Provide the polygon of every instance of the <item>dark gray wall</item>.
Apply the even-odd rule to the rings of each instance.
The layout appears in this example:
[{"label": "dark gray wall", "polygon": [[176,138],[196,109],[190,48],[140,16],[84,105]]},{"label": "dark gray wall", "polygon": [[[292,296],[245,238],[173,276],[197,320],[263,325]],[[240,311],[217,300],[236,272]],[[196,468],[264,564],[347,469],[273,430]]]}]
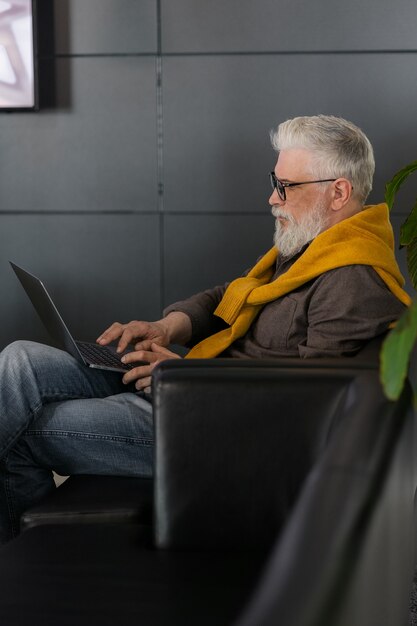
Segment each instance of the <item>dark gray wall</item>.
[{"label": "dark gray wall", "polygon": [[[384,184],[402,165],[417,158],[416,108],[417,98],[417,5],[415,0],[352,0],[348,3],[340,0],[210,0],[39,0],[39,65],[41,109],[38,113],[0,114],[0,279],[4,296],[0,313],[0,346],[17,337],[47,338],[7,263],[9,258],[39,274],[55,296],[71,328],[81,337],[93,338],[112,321],[157,317],[165,304],[212,284],[223,282],[241,272],[272,244],[273,221],[269,214],[267,172],[273,168],[275,156],[269,143],[269,130],[288,117],[303,114],[329,113],[350,118],[366,131],[376,149],[377,169],[371,202],[382,201]],[[396,232],[411,203],[411,189],[402,196],[393,219]]]}]

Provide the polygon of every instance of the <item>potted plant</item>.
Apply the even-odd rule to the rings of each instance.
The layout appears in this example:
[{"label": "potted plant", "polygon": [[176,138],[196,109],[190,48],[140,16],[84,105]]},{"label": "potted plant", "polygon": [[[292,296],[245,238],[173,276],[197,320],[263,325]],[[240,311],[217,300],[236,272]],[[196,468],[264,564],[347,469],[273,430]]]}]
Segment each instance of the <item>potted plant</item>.
[{"label": "potted plant", "polygon": [[[382,386],[387,397],[394,400],[398,398],[403,388],[408,372],[412,351],[417,339],[417,301],[414,299],[411,306],[407,309],[384,341],[381,352],[381,365],[380,369]],[[413,287],[417,292],[417,200],[400,230],[400,248],[405,247],[408,271]],[[410,174],[417,170],[417,161],[414,161],[399,171],[385,187],[385,200],[390,210],[393,206],[397,192]]]}]

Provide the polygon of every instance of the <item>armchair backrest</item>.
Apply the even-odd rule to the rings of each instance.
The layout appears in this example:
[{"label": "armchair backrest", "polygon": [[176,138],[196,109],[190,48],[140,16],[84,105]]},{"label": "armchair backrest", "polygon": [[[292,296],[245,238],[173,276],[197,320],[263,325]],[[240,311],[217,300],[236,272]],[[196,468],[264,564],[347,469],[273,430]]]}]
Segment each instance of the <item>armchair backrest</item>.
[{"label": "armchair backrest", "polygon": [[234,626],[272,626],[278,623],[282,626],[320,626],[327,623],[333,626],[370,625],[398,626],[409,623],[409,604],[415,565],[416,523],[414,500],[416,485],[416,427],[410,386],[406,386],[397,402],[389,402],[382,397],[371,399],[367,392],[368,388],[378,386],[376,373],[360,377],[359,388],[360,407],[352,410],[334,434],[329,445],[308,476],[290,516],[271,553],[267,567],[249,606]]},{"label": "armchair backrest", "polygon": [[[170,549],[189,548],[261,548],[271,544],[287,519],[306,479],[342,425],[354,417],[356,427],[371,414],[376,415],[388,404],[381,391],[375,366],[352,367],[351,360],[323,360],[319,365],[306,361],[246,361],[217,359],[213,360],[179,361],[165,362],[155,373],[153,383],[156,439],[155,474],[155,542],[158,547]],[[346,439],[346,450],[340,445],[337,454],[355,454]],[[363,452],[362,462],[366,463],[367,455]]]}]

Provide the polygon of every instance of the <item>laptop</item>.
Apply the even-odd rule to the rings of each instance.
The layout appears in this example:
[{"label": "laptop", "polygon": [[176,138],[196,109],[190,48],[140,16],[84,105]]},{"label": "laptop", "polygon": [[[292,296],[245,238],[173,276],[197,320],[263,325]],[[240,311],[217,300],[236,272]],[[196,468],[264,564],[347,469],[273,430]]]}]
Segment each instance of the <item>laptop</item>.
[{"label": "laptop", "polygon": [[101,346],[95,343],[76,341],[73,337],[58,310],[42,281],[38,278],[17,265],[10,261],[12,267],[38,314],[45,327],[56,344],[86,366],[98,369],[123,372],[142,364],[149,364],[145,361],[138,361],[133,364],[123,364],[120,360],[121,355],[117,353],[115,349],[109,346]]}]

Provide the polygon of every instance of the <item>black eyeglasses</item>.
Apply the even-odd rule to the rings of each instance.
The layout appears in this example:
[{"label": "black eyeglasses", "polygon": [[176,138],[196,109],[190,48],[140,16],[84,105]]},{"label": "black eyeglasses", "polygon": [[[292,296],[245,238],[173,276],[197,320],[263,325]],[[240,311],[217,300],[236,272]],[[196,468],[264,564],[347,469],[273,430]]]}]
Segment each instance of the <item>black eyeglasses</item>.
[{"label": "black eyeglasses", "polygon": [[269,173],[270,182],[273,190],[276,190],[280,199],[285,202],[286,200],[286,193],[285,189],[291,187],[307,184],[317,183],[324,182],[332,182],[338,179],[325,179],[309,181],[291,183],[287,182],[283,182],[278,179],[273,171]]}]

